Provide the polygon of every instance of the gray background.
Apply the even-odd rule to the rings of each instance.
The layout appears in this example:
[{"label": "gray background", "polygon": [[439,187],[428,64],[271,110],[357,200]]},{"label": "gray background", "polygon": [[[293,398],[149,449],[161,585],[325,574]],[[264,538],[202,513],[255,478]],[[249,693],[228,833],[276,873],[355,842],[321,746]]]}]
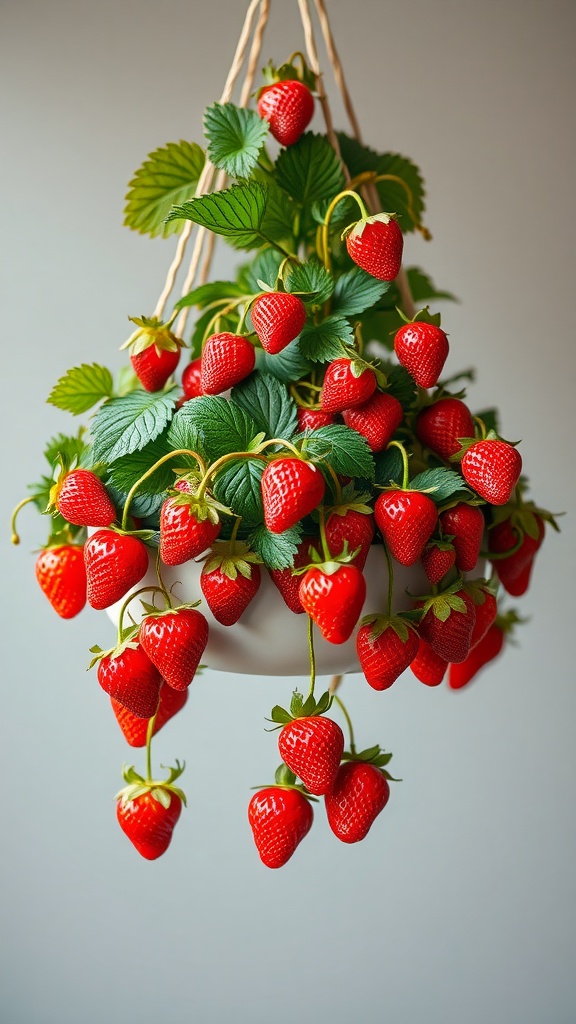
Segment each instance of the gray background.
[{"label": "gray background", "polygon": [[[576,1019],[574,971],[574,687],[573,620],[574,523],[573,417],[574,145],[574,4],[557,0],[491,0],[482,4],[453,0],[331,0],[329,7],[367,141],[414,157],[426,176],[433,244],[410,239],[407,256],[462,299],[444,314],[452,345],[451,368],[478,366],[472,404],[501,406],[504,434],[521,442],[535,498],[555,511],[570,510],[561,535],[548,538],[522,611],[532,619],[514,648],[471,688],[459,693],[424,688],[408,673],[386,694],[374,694],[358,675],[344,685],[361,744],[379,741],[395,753],[393,767],[403,779],[365,844],[349,848],[333,839],[319,807],[313,831],[284,871],[270,872],[259,863],[245,817],[251,786],[267,780],[276,761],[275,740],[263,731],[263,715],[290,694],[290,681],[246,678],[208,672],[194,685],[188,710],[156,742],[156,762],[185,757],[188,800],[169,854],[153,865],[140,859],[116,826],[113,799],[127,750],[94,676],[85,674],[88,646],[109,643],[113,631],[106,618],[89,610],[73,623],[59,621],[34,583],[32,549],[44,539],[43,526],[29,509],[22,516],[23,547],[12,551],[6,541],[8,512],[39,472],[43,439],[70,426],[70,418],[43,403],[50,387],[69,366],[94,359],[118,367],[129,315],[152,310],[175,242],[143,239],[121,227],[125,184],[148,151],[178,138],[201,139],[201,109],[219,95],[245,9],[239,2],[2,0],[3,228],[3,646],[1,837],[3,936],[0,1018],[6,1024],[257,1022],[380,1020],[434,1024],[568,1024]],[[295,2],[275,3],[264,52],[282,60],[302,43]],[[230,255],[220,255],[214,272],[221,275],[232,265]]]}]

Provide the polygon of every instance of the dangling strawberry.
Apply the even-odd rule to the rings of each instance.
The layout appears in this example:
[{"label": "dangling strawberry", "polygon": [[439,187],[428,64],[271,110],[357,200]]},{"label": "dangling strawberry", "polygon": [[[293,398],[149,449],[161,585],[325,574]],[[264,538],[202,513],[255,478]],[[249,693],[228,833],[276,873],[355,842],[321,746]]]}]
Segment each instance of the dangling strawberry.
[{"label": "dangling strawberry", "polygon": [[471,681],[482,668],[500,654],[504,645],[504,632],[501,627],[494,623],[489,628],[483,639],[473,647],[463,663],[449,665],[448,684],[453,689],[461,688]]},{"label": "dangling strawberry", "polygon": [[397,277],[401,267],[403,248],[403,235],[397,223],[388,213],[380,213],[360,220],[345,232],[347,251],[354,263],[379,280],[392,281]]},{"label": "dangling strawberry", "polygon": [[357,634],[356,645],[359,661],[366,680],[373,689],[380,691],[389,688],[411,663],[417,654],[419,643],[419,637],[416,629],[399,616],[375,616],[366,616]]},{"label": "dangling strawberry", "polygon": [[483,440],[466,442],[461,449],[461,454],[452,458],[460,460],[461,470],[465,480],[485,501],[497,506],[507,504],[511,498],[519,479],[522,468],[522,458],[513,445],[489,435]]},{"label": "dangling strawberry", "polygon": [[121,348],[129,348],[132,366],[144,389],[150,392],[155,392],[161,390],[175,370],[179,362],[181,349],[185,343],[170,330],[171,322],[163,323],[157,316],[149,318],[143,317],[139,318],[133,317],[129,318],[138,328]]},{"label": "dangling strawberry", "polygon": [[362,405],[370,399],[376,390],[377,380],[375,373],[364,361],[345,358],[340,358],[329,364],[326,368],[320,400],[322,409],[326,412],[336,413]]},{"label": "dangling strawberry", "polygon": [[357,843],[365,838],[376,818],[387,804],[390,793],[389,785],[385,774],[376,764],[358,760],[349,760],[340,766],[333,788],[325,797],[325,805],[329,826],[338,839],[346,843]]},{"label": "dangling strawberry", "polygon": [[317,624],[324,638],[334,644],[344,643],[351,635],[361,614],[366,595],[366,584],[363,574],[356,566],[349,564],[339,564],[335,561],[331,563],[322,563],[317,567],[310,568],[304,575],[300,584],[299,595],[302,606],[311,619]]},{"label": "dangling strawberry", "polygon": [[288,711],[278,706],[273,707],[271,720],[282,725],[278,740],[278,748],[283,761],[294,774],[299,777],[309,792],[315,795],[323,795],[331,789],[339,767],[344,748],[344,736],[338,723],[322,716],[331,706],[331,697],[326,692],[317,703],[312,694],[304,701],[302,695],[295,691]]},{"label": "dangling strawberry", "polygon": [[304,83],[296,79],[275,82],[263,88],[260,92],[257,104],[257,109],[260,117],[269,122],[271,134],[283,146],[291,146],[296,143],[310,122],[314,112],[314,99],[310,90]]},{"label": "dangling strawberry", "polygon": [[291,858],[299,844],[308,833],[313,823],[313,812],[311,804],[301,790],[294,786],[290,788],[276,785],[261,789],[251,797],[248,808],[248,818],[260,859],[267,867],[275,869],[283,866]]},{"label": "dangling strawberry", "polygon": [[345,424],[365,437],[372,452],[376,453],[384,449],[403,420],[403,411],[400,402],[393,396],[386,392],[376,392],[369,400],[362,405],[357,407],[344,409],[342,416]]},{"label": "dangling strawberry", "polygon": [[444,541],[434,540],[428,543],[425,548],[421,557],[422,564],[428,578],[432,584],[436,585],[443,579],[455,563],[456,559],[456,553],[452,544]]},{"label": "dangling strawberry", "polygon": [[470,650],[472,634],[475,622],[476,614],[474,601],[461,587],[461,582],[457,581],[451,587],[439,594],[429,598],[423,603],[423,616],[418,627],[419,633],[428,643],[439,657],[448,662],[455,663],[464,661]]},{"label": "dangling strawberry", "polygon": [[466,439],[474,436],[474,423],[469,408],[460,400],[449,396],[424,407],[417,417],[415,431],[421,443],[447,461],[460,450],[460,439]]},{"label": "dangling strawberry", "polygon": [[102,529],[95,532],[86,542],[84,548],[84,556],[87,579],[87,591],[88,601],[93,609],[102,610],[111,606],[127,594],[145,575],[149,566],[148,551],[144,544],[136,537],[110,530]]},{"label": "dangling strawberry", "polygon": [[298,407],[297,412],[298,427],[301,432],[308,430],[312,431],[334,423],[334,417],[331,413],[327,413],[318,408],[310,408]]},{"label": "dangling strawberry", "polygon": [[330,551],[337,555],[341,554],[347,543],[347,549],[350,553],[357,552],[350,562],[362,571],[365,565],[375,533],[375,522],[371,509],[360,500],[353,503],[344,502],[340,505],[331,509],[326,520],[326,537]]},{"label": "dangling strawberry", "polygon": [[182,385],[185,399],[189,400],[202,395],[201,374],[201,358],[197,358],[189,363],[185,368],[182,374]]},{"label": "dangling strawberry", "polygon": [[202,554],[211,546],[218,536],[222,526],[218,511],[229,511],[211,497],[198,498],[187,481],[179,481],[174,488],[179,492],[176,496],[168,498],[163,502],[160,513],[160,556],[164,564],[172,566],[179,565]]},{"label": "dangling strawberry", "polygon": [[484,517],[480,508],[469,504],[461,502],[440,514],[439,519],[441,531],[446,536],[451,536],[456,555],[456,566],[462,572],[469,572],[473,570],[479,559],[485,525]]},{"label": "dangling strawberry", "polygon": [[471,581],[464,586],[474,601],[476,615],[470,643],[471,650],[482,640],[497,617],[497,601],[491,584],[486,584],[482,581]]},{"label": "dangling strawberry", "polygon": [[314,464],[298,458],[280,456],[269,463],[262,476],[261,485],[265,525],[273,533],[281,533],[293,526],[317,507],[322,501],[325,491],[325,483],[321,472]]},{"label": "dangling strawberry", "polygon": [[517,597],[521,596],[528,590],[535,556],[541,545],[545,534],[545,524],[541,515],[526,506],[520,506],[506,519],[490,528],[488,535],[488,546],[490,554],[501,556],[510,550],[511,554],[507,557],[494,557],[493,564],[497,575],[505,590],[511,595]]},{"label": "dangling strawberry", "polygon": [[398,489],[394,489],[381,493],[375,504],[374,513],[377,525],[393,557],[404,566],[411,566],[421,558],[427,543],[435,528],[437,520],[437,509],[431,498],[422,492]]},{"label": "dangling strawberry", "polygon": [[260,557],[250,550],[247,544],[234,539],[228,542],[218,542],[203,567],[200,579],[201,590],[210,609],[217,621],[223,625],[230,626],[238,621],[258,591],[261,582]]},{"label": "dangling strawberry", "polygon": [[181,607],[149,615],[142,620],[138,635],[138,639],[142,647],[168,685],[177,690],[187,689],[193,679],[208,641],[209,627],[205,616],[195,608]]},{"label": "dangling strawberry", "polygon": [[253,326],[263,348],[270,354],[276,354],[280,352],[299,335],[303,328],[306,320],[306,310],[304,304],[296,295],[282,292],[269,292],[257,297],[250,310]]},{"label": "dangling strawberry", "polygon": [[409,666],[411,670],[418,680],[428,686],[438,686],[442,681],[448,668],[448,661],[438,655],[424,638],[420,637],[417,654]]},{"label": "dangling strawberry", "polygon": [[95,473],[86,469],[76,469],[68,472],[65,462],[62,461],[60,474],[50,493],[49,509],[54,507],[71,525],[97,527],[108,527],[116,520],[116,510],[103,483]]},{"label": "dangling strawberry", "polygon": [[243,336],[225,332],[208,337],[202,352],[201,363],[201,380],[202,394],[220,394],[236,385],[253,371],[255,364],[255,353],[254,346]]},{"label": "dangling strawberry", "polygon": [[448,355],[449,347],[447,336],[436,324],[423,321],[415,320],[403,325],[396,333],[394,340],[394,348],[399,361],[409,372],[420,388],[431,388],[436,384]]},{"label": "dangling strawberry", "polygon": [[158,670],[150,660],[141,646],[133,640],[119,644],[113,651],[103,652],[96,648],[91,649],[97,656],[91,664],[98,663],[97,674],[98,681],[103,690],[134,715],[142,719],[148,720],[157,712],[162,679]]},{"label": "dangling strawberry", "polygon": [[65,619],[69,619],[77,615],[84,608],[87,598],[87,589],[86,572],[84,562],[83,545],[67,544],[50,545],[39,554],[35,566],[36,578],[42,590],[59,616]]},{"label": "dangling strawberry", "polygon": [[[144,747],[146,743],[149,719],[138,717],[115,698],[110,698],[112,708],[117,721],[128,744],[133,747]],[[160,691],[158,708],[155,717],[152,735],[154,735],[174,716],[183,708],[188,698],[188,690],[176,691],[162,682]]]},{"label": "dangling strawberry", "polygon": [[176,767],[170,769],[168,778],[164,781],[155,781],[138,775],[133,767],[124,768],[124,776],[127,786],[117,794],[116,814],[119,825],[140,854],[148,860],[153,860],[165,853],[171,841],[174,828],[181,814],[182,804],[186,802],[184,792],[173,784],[185,767],[176,762]]},{"label": "dangling strawberry", "polygon": [[281,570],[275,569],[269,569],[269,574],[288,608],[296,614],[303,614],[304,610],[299,598],[300,576],[292,571],[308,565],[311,560],[310,547],[318,544],[318,538],[304,537],[300,543],[294,559],[293,567]]}]

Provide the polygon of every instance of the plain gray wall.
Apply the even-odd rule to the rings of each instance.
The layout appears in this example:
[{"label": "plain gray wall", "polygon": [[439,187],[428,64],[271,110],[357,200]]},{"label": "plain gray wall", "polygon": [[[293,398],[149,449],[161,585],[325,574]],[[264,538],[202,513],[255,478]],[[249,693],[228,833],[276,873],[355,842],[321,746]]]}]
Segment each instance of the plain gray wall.
[{"label": "plain gray wall", "polygon": [[[366,139],[377,148],[402,151],[420,163],[427,183],[433,244],[410,238],[406,255],[462,300],[444,313],[452,344],[451,368],[478,366],[473,405],[498,404],[506,436],[519,439],[534,497],[555,511],[569,510],[561,535],[547,539],[522,610],[531,620],[514,648],[468,691],[427,690],[408,673],[385,694],[376,694],[356,675],[344,684],[361,743],[380,742],[395,753],[393,768],[403,780],[366,842],[350,849],[331,837],[320,807],[313,830],[285,870],[271,873],[257,859],[245,817],[251,786],[267,780],[276,761],[275,739],[263,731],[265,713],[289,696],[291,682],[207,673],[193,686],[189,708],[156,742],[155,763],[185,757],[189,808],[182,816],[170,852],[154,865],[141,860],[115,824],[113,799],[128,752],[94,676],[85,673],[89,646],[109,643],[113,632],[105,616],[88,611],[71,624],[58,620],[34,582],[32,549],[43,540],[44,527],[29,509],[21,518],[23,546],[9,549],[8,512],[40,470],[43,439],[70,426],[70,418],[43,403],[51,386],[69,366],[94,359],[118,367],[129,315],[152,310],[175,242],[149,241],[121,227],[125,185],[147,152],[172,139],[201,139],[201,109],[220,95],[243,15],[243,2],[2,0],[3,213],[3,639],[1,831],[3,944],[0,1015],[3,1024],[126,1024],[343,1022],[393,1020],[398,1024],[571,1024],[576,1018],[574,967],[574,523],[573,417],[574,399],[574,3],[561,0],[389,0],[330,0],[329,7]],[[264,53],[280,60],[302,45],[295,1],[274,5]],[[234,258],[221,252],[214,273],[224,275]],[[337,123],[344,124],[340,103],[333,101]]]}]

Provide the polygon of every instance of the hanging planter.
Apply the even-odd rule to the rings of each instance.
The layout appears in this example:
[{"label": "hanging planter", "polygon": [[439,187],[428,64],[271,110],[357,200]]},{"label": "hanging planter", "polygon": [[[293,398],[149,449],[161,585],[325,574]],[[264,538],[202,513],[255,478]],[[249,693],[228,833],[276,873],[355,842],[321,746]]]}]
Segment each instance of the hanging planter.
[{"label": "hanging planter", "polygon": [[[331,831],[345,843],[362,840],[389,798],[389,757],[376,745],[357,751],[349,714],[336,691],[341,675],[361,670],[374,691],[388,689],[408,666],[422,683],[460,688],[499,653],[518,613],[501,600],[503,591],[518,598],[527,590],[535,554],[553,517],[529,500],[518,447],[501,436],[497,411],[472,412],[462,388],[469,374],[446,376],[449,341],[433,304],[447,298],[420,269],[402,266],[404,235],[417,230],[428,240],[421,175],[410,160],[363,145],[322,0],[314,2],[353,133],[335,133],[322,81],[308,3],[299,1],[307,49],[276,68],[270,64],[250,107],[269,3],[252,0],[222,98],[205,111],[206,154],[196,143],[171,144],[151,154],[130,183],[126,209],[127,226],[152,236],[180,231],[177,251],[154,311],[131,319],[135,329],[124,345],[130,361],[117,382],[101,364],[75,366],[57,382],[47,401],[77,416],[92,411],[87,427],[50,440],[45,452],[50,472],[26,499],[50,517],[50,537],[36,564],[37,580],[58,614],[72,619],[87,603],[108,613],[118,629],[113,649],[92,648],[99,684],[107,693],[129,744],[147,747],[146,775],[127,768],[117,807],[118,822],[142,855],[153,860],[167,849],[184,800],[178,761],[165,780],[152,779],[150,746],[153,734],[182,709],[199,664],[230,672],[272,676],[311,675],[307,697],[295,692],[288,709],[272,708],[282,762],[273,783],[251,797],[249,818],[260,857],[270,868],[285,864],[312,825],[314,799],[323,796]],[[221,237],[244,254],[235,280],[211,280],[210,267],[214,238]],[[179,300],[173,293],[193,229],[196,239]],[[327,694],[315,697],[316,673],[335,676]],[[350,733],[348,750],[330,708],[339,707]],[[247,70],[237,105],[231,99],[247,53]],[[324,115],[325,134],[312,121],[317,105]]]}]

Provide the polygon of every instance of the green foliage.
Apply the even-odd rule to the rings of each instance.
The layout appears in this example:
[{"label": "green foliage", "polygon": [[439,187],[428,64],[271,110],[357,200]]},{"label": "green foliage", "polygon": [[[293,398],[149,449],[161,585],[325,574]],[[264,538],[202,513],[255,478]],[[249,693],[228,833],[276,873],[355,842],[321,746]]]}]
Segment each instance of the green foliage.
[{"label": "green foliage", "polygon": [[113,380],[112,375],[108,369],[98,364],[82,364],[67,371],[65,375],[60,378],[48,396],[47,402],[61,409],[77,415],[87,411],[104,398],[109,398],[113,392]]},{"label": "green foliage", "polygon": [[285,278],[286,290],[292,293],[301,293],[304,301],[314,307],[321,307],[333,294],[335,287],[333,276],[316,257],[302,263],[290,264]]},{"label": "green foliage", "polygon": [[178,388],[174,387],[166,392],[152,393],[142,390],[135,390],[124,396],[110,399],[102,405],[95,416],[91,430],[94,457],[97,462],[111,463],[120,458],[142,449],[161,434],[170,420],[178,395]]},{"label": "green foliage", "polygon": [[279,268],[283,260],[283,256],[273,248],[268,247],[260,251],[251,262],[242,266],[239,270],[237,277],[238,286],[247,293],[255,294],[261,291],[260,281],[271,288],[275,287]]},{"label": "green foliage", "polygon": [[[394,175],[404,181],[411,194],[413,213],[418,221],[422,218],[425,208],[425,192],[419,168],[408,158],[392,153],[380,154],[343,133],[338,134],[343,159],[352,177],[364,171],[374,171],[380,174]],[[414,230],[416,221],[409,211],[410,203],[408,194],[403,186],[396,182],[384,181],[376,185],[383,211],[396,214],[401,228],[404,233]]]},{"label": "green foliage", "polygon": [[85,430],[82,427],[76,436],[70,436],[59,434],[49,440],[44,450],[44,455],[49,465],[53,467],[57,461],[59,455],[63,455],[69,466],[78,465],[83,465],[83,460],[87,458],[89,451],[89,447],[84,439]]},{"label": "green foliage", "polygon": [[213,488],[216,499],[231,509],[237,515],[242,517],[243,525],[249,528],[255,527],[261,524],[263,519],[263,511],[261,489],[261,480],[265,467],[265,463],[259,459],[251,458],[243,458],[230,461],[217,473]]},{"label": "green foliage", "polygon": [[348,320],[341,316],[331,316],[326,317],[319,325],[307,323],[299,336],[300,349],[305,358],[313,362],[328,362],[343,355],[343,346],[353,344],[354,338],[353,330]]},{"label": "green foliage", "polygon": [[185,307],[196,306],[202,309],[215,303],[225,304],[244,294],[244,290],[234,281],[214,281],[200,285],[184,296],[174,304],[174,309],[180,310]]},{"label": "green foliage", "polygon": [[410,489],[425,492],[439,505],[463,491],[466,495],[466,486],[460,474],[445,468],[439,467],[426,470],[413,478],[410,482]]},{"label": "green foliage", "polygon": [[124,224],[134,230],[152,237],[160,235],[166,237],[181,230],[182,225],[175,221],[166,224],[166,218],[172,206],[184,202],[194,193],[205,162],[204,152],[197,144],[180,141],[180,143],[169,143],[153,152],[136,172],[129,185],[126,201]]},{"label": "green foliage", "polygon": [[347,317],[356,316],[375,305],[390,288],[391,282],[380,281],[358,267],[356,267],[341,275],[336,282],[332,306],[332,313]]},{"label": "green foliage", "polygon": [[308,459],[329,464],[336,474],[360,478],[370,481],[374,480],[374,459],[365,438],[356,431],[343,425],[335,424],[318,428],[307,436],[304,432],[297,436],[296,441],[307,439],[303,451]]},{"label": "green foliage", "polygon": [[259,554],[265,564],[268,568],[282,570],[292,567],[302,535],[302,527],[300,523],[280,534],[273,534],[263,525],[258,526],[248,537],[248,542],[252,550]]},{"label": "green foliage", "polygon": [[275,182],[266,182],[267,194],[266,208],[261,227],[261,234],[262,240],[269,240],[292,251],[295,247],[294,238],[294,224],[297,211],[295,205],[288,195],[278,187]]},{"label": "green foliage", "polygon": [[311,367],[311,362],[303,355],[298,337],[279,353],[271,355],[263,350],[257,349],[256,354],[256,364],[259,371],[271,374],[281,381],[286,383],[296,381],[307,375]]},{"label": "green foliage", "polygon": [[429,275],[424,272],[418,267],[411,267],[406,270],[409,285],[415,304],[423,304],[435,300],[449,301],[458,302],[457,298],[453,293],[443,290],[437,289]]},{"label": "green foliage", "polygon": [[307,206],[316,201],[330,199],[344,188],[344,175],[341,163],[325,136],[306,131],[295,144],[282,150],[276,162],[276,177],[278,185],[301,206]]},{"label": "green foliage", "polygon": [[[112,484],[118,491],[127,494],[138,479],[148,471],[154,464],[171,450],[165,435],[147,445],[139,451],[135,451],[116,460],[109,468],[107,482]],[[174,469],[182,465],[182,461],[175,458],[166,462],[151,474],[138,488],[137,495],[154,495],[163,494],[174,484],[176,479]]]},{"label": "green foliage", "polygon": [[374,456],[375,468],[375,483],[380,486],[387,487],[393,484],[401,487],[403,476],[403,460],[400,450],[395,446],[378,453]]},{"label": "green foliage", "polygon": [[188,219],[227,239],[238,247],[248,249],[257,247],[266,240],[260,232],[266,208],[268,189],[264,184],[256,181],[250,181],[235,185],[228,189],[198,197],[183,204],[174,206],[166,218],[168,222],[180,219]]},{"label": "green foliage", "polygon": [[216,103],[206,109],[204,117],[204,126],[205,134],[209,141],[208,156],[215,166],[226,171],[231,177],[248,177],[256,165],[261,150],[269,133],[269,125],[255,111],[238,107],[232,103],[220,104]]},{"label": "green foliage", "polygon": [[211,462],[228,453],[246,451],[258,433],[258,427],[250,415],[233,400],[228,401],[220,396],[202,395],[185,403],[176,415],[168,433],[168,442],[179,447],[191,447]]},{"label": "green foliage", "polygon": [[232,399],[238,405],[252,418],[259,432],[263,432],[268,439],[279,438],[290,440],[297,430],[297,421],[296,406],[285,385],[272,375],[264,373],[253,374],[232,389]]},{"label": "green foliage", "polygon": [[387,376],[388,385],[386,390],[398,400],[404,409],[410,408],[414,402],[418,390],[414,380],[406,368],[400,365],[383,363],[380,367]]}]

